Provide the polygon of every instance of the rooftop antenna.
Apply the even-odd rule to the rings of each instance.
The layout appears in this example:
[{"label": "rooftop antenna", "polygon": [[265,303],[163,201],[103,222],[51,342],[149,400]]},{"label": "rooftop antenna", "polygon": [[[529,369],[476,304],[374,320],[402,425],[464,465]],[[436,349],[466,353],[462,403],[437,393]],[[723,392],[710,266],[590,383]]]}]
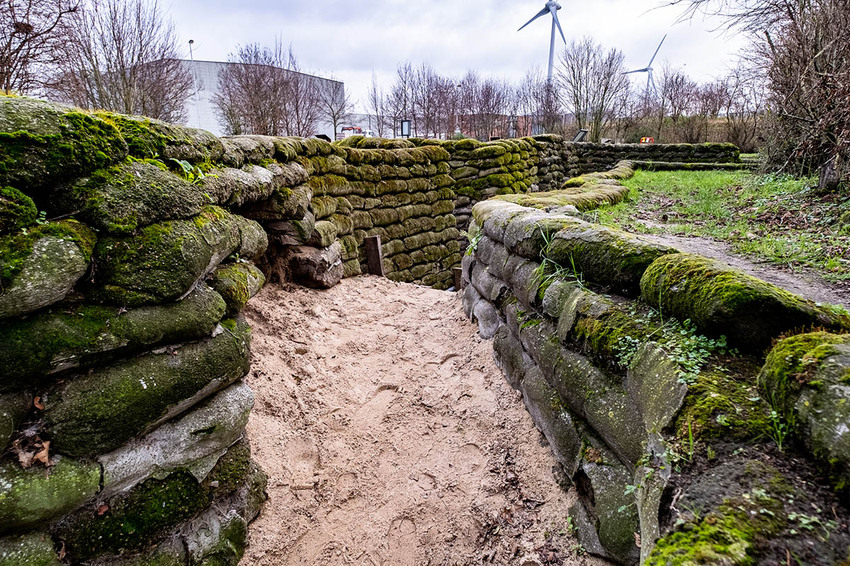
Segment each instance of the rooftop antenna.
[{"label": "rooftop antenna", "polygon": [[518,30],[519,31],[526,27],[535,20],[547,14],[551,14],[552,18],[551,35],[547,83],[551,85],[552,81],[554,60],[556,33],[556,27],[560,33],[565,44],[566,40],[556,12],[562,8],[555,0],[550,0],[546,2],[545,7]]},{"label": "rooftop antenna", "polygon": [[665,34],[658,46],[648,65],[644,68],[626,72],[623,74],[642,73],[647,73],[647,79],[646,94],[648,98],[651,87],[654,94],[656,92],[656,88],[653,76],[653,70],[652,65],[662,45],[666,39],[667,34]]},{"label": "rooftop antenna", "polygon": [[200,114],[198,79],[197,81],[196,70],[193,55],[193,48],[194,40],[190,39],[188,42],[190,51],[190,58],[192,70],[192,75],[194,90],[195,106],[197,121],[197,126],[200,130],[201,126]]}]

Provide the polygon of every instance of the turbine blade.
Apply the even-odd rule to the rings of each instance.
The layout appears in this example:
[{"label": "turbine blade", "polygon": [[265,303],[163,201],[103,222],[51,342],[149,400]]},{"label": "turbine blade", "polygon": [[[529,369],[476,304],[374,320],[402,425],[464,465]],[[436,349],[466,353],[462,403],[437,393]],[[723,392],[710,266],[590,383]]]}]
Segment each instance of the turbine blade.
[{"label": "turbine blade", "polygon": [[667,35],[666,33],[665,35],[662,39],[652,58],[647,66],[648,68],[651,67],[662,45],[666,39]]},{"label": "turbine blade", "polygon": [[565,36],[560,24],[557,14],[557,9],[554,5],[550,7],[550,11],[554,20],[555,25],[556,24],[559,31],[565,44],[566,42]]},{"label": "turbine blade", "polygon": [[625,74],[640,73],[649,71],[649,69],[645,68],[643,69],[639,69],[626,72],[622,73]]},{"label": "turbine blade", "polygon": [[534,21],[539,18],[548,13],[549,13],[549,11],[548,7],[544,7],[544,8],[520,28],[517,30],[520,31]]}]

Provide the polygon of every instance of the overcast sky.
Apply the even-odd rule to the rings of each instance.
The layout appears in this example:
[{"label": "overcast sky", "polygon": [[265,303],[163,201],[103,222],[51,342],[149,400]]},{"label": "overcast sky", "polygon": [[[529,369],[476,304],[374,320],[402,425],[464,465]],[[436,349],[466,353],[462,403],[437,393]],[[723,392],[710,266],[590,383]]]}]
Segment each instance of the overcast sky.
[{"label": "overcast sky", "polygon": [[[529,69],[537,67],[545,72],[548,56],[551,19],[543,16],[518,33],[517,29],[543,8],[546,0],[241,0],[161,0],[173,19],[183,45],[193,38],[195,59],[224,61],[239,45],[254,42],[271,45],[278,36],[291,45],[306,71],[325,76],[333,75],[345,82],[347,92],[362,106],[373,69],[384,86],[390,86],[398,62],[429,63],[440,73],[459,76],[471,68],[483,75],[519,81]],[[700,81],[719,76],[736,62],[736,54],[744,44],[744,38],[712,31],[720,22],[700,19],[678,24],[681,7],[661,7],[661,0],[562,0],[559,16],[568,42],[589,35],[604,46],[623,50],[629,68],[644,68],[665,32],[669,34],[654,68],[666,61]]]}]

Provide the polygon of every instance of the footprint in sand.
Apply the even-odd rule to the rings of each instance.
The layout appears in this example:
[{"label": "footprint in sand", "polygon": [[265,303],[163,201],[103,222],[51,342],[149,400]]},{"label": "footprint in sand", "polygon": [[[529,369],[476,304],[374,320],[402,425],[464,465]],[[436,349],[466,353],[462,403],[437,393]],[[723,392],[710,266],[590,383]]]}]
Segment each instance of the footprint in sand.
[{"label": "footprint in sand", "polygon": [[291,476],[290,486],[294,490],[312,490],[317,480],[317,472],[319,468],[319,455],[317,447],[311,439],[303,438],[294,438],[285,442],[283,449],[283,455],[288,465]]}]

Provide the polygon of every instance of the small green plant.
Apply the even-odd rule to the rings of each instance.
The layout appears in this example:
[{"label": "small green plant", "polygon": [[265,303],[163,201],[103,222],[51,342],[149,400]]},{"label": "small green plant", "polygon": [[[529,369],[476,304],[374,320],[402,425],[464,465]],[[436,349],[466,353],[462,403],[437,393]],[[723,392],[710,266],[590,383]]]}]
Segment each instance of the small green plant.
[{"label": "small green plant", "polygon": [[771,410],[769,416],[771,428],[770,429],[769,434],[776,444],[778,449],[783,452],[786,439],[791,430],[790,424],[775,410]]},{"label": "small green plant", "polygon": [[692,428],[692,421],[688,420],[688,441],[687,452],[688,462],[692,462],[693,458],[695,454],[695,440]]},{"label": "small green plant", "polygon": [[558,279],[572,280],[576,281],[581,288],[585,288],[582,275],[577,269],[571,254],[570,257],[572,272],[563,266],[548,258],[553,242],[552,236],[540,228],[543,241],[543,245],[540,252],[540,263],[534,272],[535,282],[542,288],[548,287],[553,282]]},{"label": "small green plant", "polygon": [[170,158],[165,161],[181,171],[183,175],[191,184],[196,185],[198,184],[207,176],[200,167],[191,165],[192,164],[185,160]]},{"label": "small green plant", "polygon": [[[838,528],[838,523],[834,520],[830,519],[824,520],[819,517],[800,513],[793,512],[788,514],[788,520],[797,523],[800,529],[806,531],[818,534],[819,538],[824,541],[828,540],[832,532]],[[816,508],[819,514],[821,510]]]},{"label": "small green plant", "polygon": [[469,242],[464,255],[471,256],[475,252],[479,243],[483,237],[483,232],[480,231],[472,237],[468,232],[463,231],[462,234]]},{"label": "small green plant", "polygon": [[618,363],[621,367],[626,368],[630,365],[640,346],[641,342],[637,339],[629,335],[625,335],[620,337],[614,347],[614,351]]},{"label": "small green plant", "polygon": [[46,213],[46,211],[41,210],[43,211],[39,211],[37,219],[35,220],[36,224],[40,225],[44,225],[47,224]]},{"label": "small green plant", "polygon": [[711,356],[715,353],[723,355],[727,353],[736,354],[736,350],[728,350],[725,335],[715,339],[711,339],[697,333],[696,325],[689,318],[681,324],[677,332],[674,325],[666,334],[668,340],[667,346],[670,357],[681,366],[680,382],[692,385],[698,377],[701,370]]}]

